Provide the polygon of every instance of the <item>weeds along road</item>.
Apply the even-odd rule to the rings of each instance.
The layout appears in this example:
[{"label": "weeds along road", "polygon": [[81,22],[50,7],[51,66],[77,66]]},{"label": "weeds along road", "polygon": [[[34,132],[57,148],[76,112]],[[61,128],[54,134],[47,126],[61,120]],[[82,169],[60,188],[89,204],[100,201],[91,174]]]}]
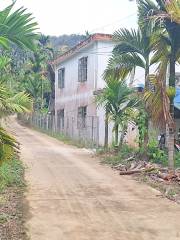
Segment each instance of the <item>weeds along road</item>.
[{"label": "weeds along road", "polygon": [[28,190],[26,197],[29,207],[27,226],[31,240],[176,240],[180,240],[180,206],[161,197],[159,192],[143,184],[137,183],[129,177],[122,177],[108,167],[100,165],[98,159],[94,158],[87,150],[66,145],[54,139],[43,134],[24,127],[14,121],[11,125],[11,130],[14,134],[21,144],[21,157],[27,167],[25,176],[28,184]]}]

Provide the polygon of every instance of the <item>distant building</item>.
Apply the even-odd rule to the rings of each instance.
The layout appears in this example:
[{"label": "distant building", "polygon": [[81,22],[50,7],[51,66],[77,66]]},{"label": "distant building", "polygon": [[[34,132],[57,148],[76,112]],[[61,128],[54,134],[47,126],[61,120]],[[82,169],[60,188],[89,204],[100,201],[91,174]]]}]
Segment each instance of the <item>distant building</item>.
[{"label": "distant building", "polygon": [[[106,68],[114,46],[111,35],[107,34],[101,34],[97,33],[97,34],[92,35],[58,58],[54,61],[55,73],[55,110],[56,128],[73,138],[81,138],[85,140],[94,140],[94,142],[102,144],[104,143],[104,127],[105,129],[104,118],[105,114],[103,108],[98,108],[95,99],[94,93],[104,88],[105,84],[103,77],[103,73]],[[112,134],[112,130],[111,128],[110,139]]]}]

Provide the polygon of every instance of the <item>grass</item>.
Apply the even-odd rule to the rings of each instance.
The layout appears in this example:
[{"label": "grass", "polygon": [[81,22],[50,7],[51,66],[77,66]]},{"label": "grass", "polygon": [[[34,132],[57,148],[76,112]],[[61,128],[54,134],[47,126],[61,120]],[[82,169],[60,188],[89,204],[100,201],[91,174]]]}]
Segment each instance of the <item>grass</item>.
[{"label": "grass", "polygon": [[25,184],[23,180],[24,168],[22,163],[17,157],[13,157],[13,159],[3,162],[0,167],[0,191],[3,191],[6,187],[10,187],[14,186],[21,187],[25,186]]},{"label": "grass", "polygon": [[122,149],[118,152],[112,151],[113,150],[108,151],[108,150],[103,152],[103,150],[102,150],[99,152],[97,152],[103,155],[103,158],[102,163],[103,163],[113,166],[117,165],[121,163],[126,163],[126,160],[137,152],[137,150],[132,147],[129,146],[125,144],[120,148]]},{"label": "grass", "polygon": [[0,214],[0,224],[3,224],[7,222],[8,220],[8,215],[4,213]]},{"label": "grass", "polygon": [[40,128],[34,127],[32,128],[37,131],[38,131],[54,138],[65,143],[66,144],[75,146],[79,148],[83,148],[88,147],[93,148],[91,147],[97,148],[94,146],[92,146],[93,144],[87,141],[86,142],[82,140],[75,140],[60,133],[54,132],[50,130],[45,130]]},{"label": "grass", "polygon": [[[99,149],[97,152],[97,154],[102,156],[102,163],[107,164],[113,166],[120,164],[127,164],[126,159],[134,155],[137,161],[139,159],[140,155],[138,154],[138,150],[125,144],[124,144],[119,152],[117,152],[111,149]],[[168,158],[167,153],[160,150],[157,147],[152,149],[149,148],[148,150],[148,154],[150,158],[149,161],[155,163],[159,164],[165,167],[169,166],[168,165]],[[175,166],[176,168],[180,168],[180,152],[175,152]]]}]

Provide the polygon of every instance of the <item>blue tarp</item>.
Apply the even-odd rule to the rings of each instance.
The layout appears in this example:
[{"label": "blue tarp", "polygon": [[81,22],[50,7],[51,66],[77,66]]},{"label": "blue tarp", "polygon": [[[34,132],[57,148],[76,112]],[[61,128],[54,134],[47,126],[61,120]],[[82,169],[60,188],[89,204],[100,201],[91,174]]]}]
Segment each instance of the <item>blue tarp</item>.
[{"label": "blue tarp", "polygon": [[174,99],[174,106],[178,109],[180,110],[180,88],[178,88],[180,87],[176,88],[176,95]]}]

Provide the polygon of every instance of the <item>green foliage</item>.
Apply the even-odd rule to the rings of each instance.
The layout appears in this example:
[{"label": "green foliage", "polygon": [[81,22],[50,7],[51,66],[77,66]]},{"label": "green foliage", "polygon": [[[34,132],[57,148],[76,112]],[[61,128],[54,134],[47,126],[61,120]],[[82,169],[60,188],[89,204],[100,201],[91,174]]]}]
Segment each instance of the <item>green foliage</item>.
[{"label": "green foliage", "polygon": [[128,144],[123,144],[120,151],[117,153],[112,152],[112,154],[107,152],[105,157],[104,158],[102,162],[106,164],[108,164],[112,166],[113,166],[117,165],[121,163],[124,164],[122,163],[127,163],[126,160],[127,159],[133,155],[135,155],[137,153],[137,149],[136,149],[132,147],[127,145]]},{"label": "green foliage", "polygon": [[108,113],[109,120],[111,120],[114,122],[115,140],[115,145],[118,145],[118,135],[119,129],[118,131],[119,125],[123,131],[124,130],[125,130],[129,121],[132,121],[133,118],[136,114],[137,108],[136,110],[137,105],[138,107],[139,101],[135,95],[133,89],[130,89],[127,85],[124,80],[118,80],[114,79],[112,75],[108,80],[106,78],[106,85],[102,92],[101,93],[97,95],[96,100],[99,106],[104,106],[105,109]]},{"label": "green foliage", "polygon": [[147,130],[146,125],[147,117],[148,117],[146,112],[145,111],[141,109],[139,112],[137,117],[136,120],[135,120],[138,127],[139,134],[138,141],[140,149],[140,151],[143,149],[141,149],[143,146],[144,140],[146,133],[147,135]]},{"label": "green foliage", "polygon": [[49,100],[51,88],[51,85],[48,74],[48,66],[47,62],[48,62],[52,59],[53,55],[53,51],[49,46],[49,37],[47,36],[41,35],[40,39],[39,40],[37,48],[35,53],[31,55],[31,56],[28,60],[24,66],[24,72],[22,80],[20,83],[20,87],[25,91],[33,98],[34,102],[34,107],[35,111],[37,111],[45,107],[49,104]]},{"label": "green foliage", "polygon": [[[58,140],[63,142],[68,145],[72,145],[77,147],[80,148],[88,147],[92,147],[92,143],[87,141],[86,142],[82,139],[83,140],[74,140],[65,135],[61,133],[54,132],[51,130],[47,130],[40,128],[34,127],[34,129],[38,131],[46,134]],[[24,124],[28,125],[29,123],[28,119],[27,121],[23,119],[21,119]],[[94,148],[96,147],[94,146],[93,146]]]},{"label": "green foliage", "polygon": [[149,57],[151,49],[150,39],[150,35],[147,35],[145,31],[144,31],[140,28],[137,30],[132,29],[130,30],[122,28],[121,28],[113,34],[113,36],[114,40],[117,44],[113,50],[113,54],[109,61],[109,63],[106,70],[105,71],[104,75],[106,79],[110,76],[114,75],[113,76],[118,79],[121,78],[125,78],[137,67],[144,69],[146,73],[145,72],[146,76],[148,74],[149,62]]},{"label": "green foliage", "polygon": [[17,149],[18,147],[18,145],[15,139],[7,133],[4,129],[0,127],[0,164],[1,164],[3,160],[4,161],[11,159],[14,153],[14,149]]},{"label": "green foliage", "polygon": [[[15,3],[14,3],[4,9],[5,10],[0,11],[0,46],[1,50],[0,63],[0,118],[7,116],[14,113],[19,113],[28,112],[32,110],[32,100],[27,93],[16,91],[12,87],[11,81],[16,73],[13,70],[11,58],[11,49],[14,44],[21,48],[27,48],[32,50],[35,46],[34,43],[37,38],[37,34],[35,32],[37,25],[33,18],[31,14],[27,13],[25,8],[21,8],[14,11],[13,10]],[[15,175],[15,173],[12,174],[8,171],[11,167],[15,169],[15,165],[10,165],[9,162],[18,146],[16,140],[12,137],[0,126],[0,175],[1,173],[0,180],[1,180],[9,184],[12,180],[7,178]],[[8,51],[4,51],[4,49],[8,49]]]},{"label": "green foliage", "polygon": [[178,168],[180,168],[180,152],[175,152],[175,166]]},{"label": "green foliage", "polygon": [[22,92],[16,93],[18,94],[13,94],[8,88],[4,86],[0,86],[0,117],[1,117],[14,113],[30,112],[32,109],[32,100],[29,96],[28,94]]},{"label": "green foliage", "polygon": [[0,11],[0,45],[6,48],[8,48],[10,43],[14,43],[19,46],[19,47],[24,48],[34,49],[34,40],[37,39],[37,33],[36,35],[35,31],[37,28],[37,24],[31,14],[27,13],[25,8],[20,8],[14,11],[12,11],[15,4],[16,3],[14,3],[9,6],[4,9],[4,10]]},{"label": "green foliage", "polygon": [[166,150],[163,150],[159,149],[158,145],[158,141],[157,141],[153,139],[149,141],[148,146],[148,154],[150,161],[154,162],[155,163],[162,164],[163,166],[167,166],[168,157],[167,154]]},{"label": "green foliage", "polygon": [[14,157],[7,161],[3,162],[0,166],[0,191],[2,191],[5,187],[18,186],[24,186],[23,178],[24,168],[21,161],[18,158]]},{"label": "green foliage", "polygon": [[72,34],[70,35],[53,36],[51,36],[49,37],[50,43],[55,50],[57,54],[62,54],[64,51],[64,47],[67,51],[70,48],[74,47],[77,44],[83,40],[87,39],[86,38],[86,36],[82,35]]}]

